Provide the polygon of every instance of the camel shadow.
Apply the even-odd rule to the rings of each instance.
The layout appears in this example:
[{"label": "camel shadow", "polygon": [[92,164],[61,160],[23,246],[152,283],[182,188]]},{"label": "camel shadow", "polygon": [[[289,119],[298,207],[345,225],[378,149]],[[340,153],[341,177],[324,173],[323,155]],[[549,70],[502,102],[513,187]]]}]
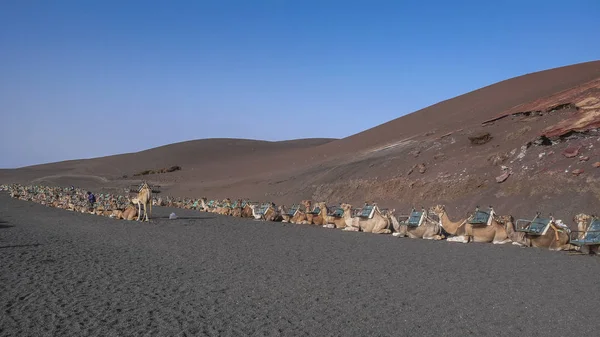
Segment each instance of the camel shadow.
[{"label": "camel shadow", "polygon": [[38,243],[35,244],[28,244],[16,245],[0,246],[0,249],[13,248],[30,247],[36,247],[42,245]]},{"label": "camel shadow", "polygon": [[13,225],[9,225],[9,223],[7,221],[0,219],[0,229],[4,229],[14,227]]},{"label": "camel shadow", "polygon": [[[211,216],[204,217],[200,216],[184,217],[177,216],[177,218],[171,220],[205,220],[214,219],[217,217]],[[170,220],[169,217],[170,216],[162,216],[160,217],[153,217],[153,219],[165,219]]]}]

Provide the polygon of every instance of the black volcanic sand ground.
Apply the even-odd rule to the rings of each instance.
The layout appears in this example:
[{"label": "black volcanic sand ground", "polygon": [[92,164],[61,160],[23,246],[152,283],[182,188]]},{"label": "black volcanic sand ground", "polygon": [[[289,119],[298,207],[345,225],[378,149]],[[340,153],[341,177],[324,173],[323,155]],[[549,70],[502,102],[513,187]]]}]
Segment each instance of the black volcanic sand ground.
[{"label": "black volcanic sand ground", "polygon": [[0,336],[192,336],[385,336],[389,335],[448,336],[478,336],[521,335],[525,336],[594,335],[600,330],[596,300],[600,292],[600,258],[505,245],[448,243],[396,238],[389,236],[346,232],[306,226],[257,222],[175,209],[181,219],[167,220],[171,209],[155,207],[152,223],[125,222],[102,217],[75,213],[9,198],[5,193],[0,193]]}]

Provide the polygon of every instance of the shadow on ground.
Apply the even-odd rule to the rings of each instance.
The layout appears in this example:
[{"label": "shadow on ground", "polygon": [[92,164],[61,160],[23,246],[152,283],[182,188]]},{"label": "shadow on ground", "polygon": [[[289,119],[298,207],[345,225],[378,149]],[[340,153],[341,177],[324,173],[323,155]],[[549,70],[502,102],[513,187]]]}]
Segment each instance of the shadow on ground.
[{"label": "shadow on ground", "polygon": [[9,224],[7,221],[0,219],[0,229],[4,229],[14,227],[14,226]]},{"label": "shadow on ground", "polygon": [[159,217],[153,217],[150,219],[159,219],[178,220],[202,220],[215,219],[217,218],[213,216],[201,217],[203,216],[193,217],[183,217],[177,216],[177,218],[175,219],[169,219],[169,216],[163,216]]},{"label": "shadow on ground", "polygon": [[16,245],[0,246],[0,249],[14,248],[31,247],[37,247],[41,245],[42,244],[37,243],[35,244],[28,244]]}]

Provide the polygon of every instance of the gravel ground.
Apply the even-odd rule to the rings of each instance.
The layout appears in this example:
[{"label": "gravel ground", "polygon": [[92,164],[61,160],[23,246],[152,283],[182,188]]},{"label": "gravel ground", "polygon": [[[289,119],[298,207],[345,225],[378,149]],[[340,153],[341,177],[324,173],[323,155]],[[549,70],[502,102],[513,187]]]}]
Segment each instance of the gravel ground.
[{"label": "gravel ground", "polygon": [[[435,242],[380,235],[347,232],[308,226],[260,222],[191,211],[155,207],[151,223],[138,223],[70,212],[12,199],[0,192],[0,303],[3,313],[0,318],[0,336],[389,336],[408,335],[431,336],[498,336],[505,335],[542,336],[595,335],[600,329],[596,301],[600,293],[600,258],[505,245]],[[178,213],[179,220],[168,220],[171,211]]]}]

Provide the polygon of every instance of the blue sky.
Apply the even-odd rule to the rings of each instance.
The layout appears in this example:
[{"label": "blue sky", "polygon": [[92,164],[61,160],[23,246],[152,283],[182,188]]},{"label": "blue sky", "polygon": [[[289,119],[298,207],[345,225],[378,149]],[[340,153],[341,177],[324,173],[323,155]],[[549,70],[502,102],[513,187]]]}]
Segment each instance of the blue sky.
[{"label": "blue sky", "polygon": [[600,59],[600,0],[551,1],[314,1],[310,0],[248,1],[108,1],[4,1],[0,4],[0,167],[7,168],[71,159],[93,157],[136,151],[184,140],[225,137],[276,140],[315,137],[345,137],[435,103],[514,76],[559,66]]}]

